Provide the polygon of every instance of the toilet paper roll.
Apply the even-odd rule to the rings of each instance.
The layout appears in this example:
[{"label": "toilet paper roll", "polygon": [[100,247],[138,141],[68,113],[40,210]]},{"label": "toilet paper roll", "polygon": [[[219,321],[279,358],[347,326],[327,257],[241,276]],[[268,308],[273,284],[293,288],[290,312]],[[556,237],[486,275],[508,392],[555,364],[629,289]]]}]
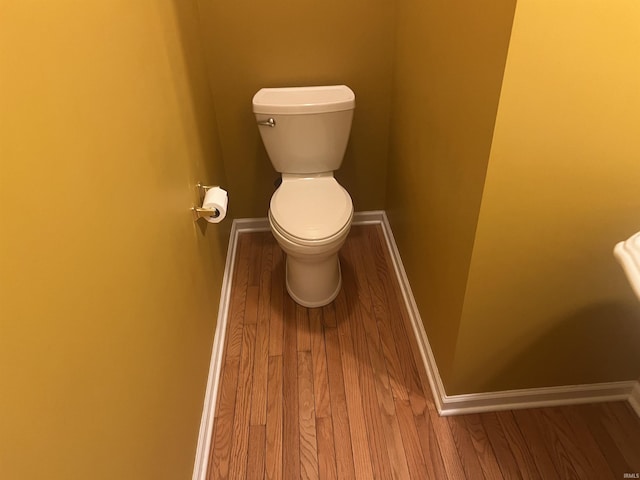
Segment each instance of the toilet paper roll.
[{"label": "toilet paper roll", "polygon": [[218,210],[219,214],[217,217],[210,216],[205,218],[210,223],[219,223],[227,216],[228,196],[226,191],[219,187],[213,187],[206,192],[203,203],[203,208],[208,209],[214,209]]}]

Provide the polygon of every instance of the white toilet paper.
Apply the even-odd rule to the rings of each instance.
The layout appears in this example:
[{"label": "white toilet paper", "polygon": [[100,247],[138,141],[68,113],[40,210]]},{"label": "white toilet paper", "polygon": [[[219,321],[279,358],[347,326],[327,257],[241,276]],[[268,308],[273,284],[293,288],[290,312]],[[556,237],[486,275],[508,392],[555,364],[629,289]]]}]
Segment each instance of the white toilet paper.
[{"label": "white toilet paper", "polygon": [[216,217],[211,216],[209,217],[205,217],[209,223],[219,223],[227,216],[228,196],[226,191],[219,187],[213,187],[206,192],[203,203],[203,208],[208,209],[217,209],[220,214]]}]

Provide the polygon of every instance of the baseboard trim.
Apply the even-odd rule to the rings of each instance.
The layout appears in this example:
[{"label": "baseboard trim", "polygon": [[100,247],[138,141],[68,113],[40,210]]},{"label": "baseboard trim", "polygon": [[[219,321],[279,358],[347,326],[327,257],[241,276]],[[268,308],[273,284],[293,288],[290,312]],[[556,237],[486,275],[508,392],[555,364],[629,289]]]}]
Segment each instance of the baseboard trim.
[{"label": "baseboard trim", "polygon": [[385,212],[381,210],[375,211],[367,211],[355,212],[353,218],[352,225],[358,225],[381,224],[384,220],[385,216]]},{"label": "baseboard trim", "polygon": [[446,397],[446,394],[438,368],[414,297],[401,258],[386,212],[383,211],[381,217],[381,225],[392,261],[393,265],[400,287],[418,345],[422,360],[425,367],[437,411],[442,415],[443,409],[442,399]]},{"label": "baseboard trim", "polygon": [[380,212],[382,226],[397,276],[427,374],[437,411],[442,416],[494,411],[610,401],[628,400],[640,417],[640,382],[628,381],[594,384],[561,386],[459,395],[447,395],[406,274],[386,213]]},{"label": "baseboard trim", "polygon": [[[192,480],[206,480],[212,437],[215,411],[220,380],[220,376],[223,360],[224,346],[227,328],[230,297],[237,245],[238,235],[241,231],[264,231],[262,219],[236,219],[232,223],[221,289],[220,301],[209,369],[195,459]],[[269,229],[267,221],[266,228]]]},{"label": "baseboard trim", "polygon": [[264,217],[259,218],[250,218],[236,219],[232,222],[235,227],[235,238],[237,241],[237,236],[239,233],[243,233],[261,231],[266,231],[270,230],[268,218]]},{"label": "baseboard trim", "polygon": [[631,381],[591,384],[573,385],[491,392],[446,396],[442,400],[442,409],[439,413],[443,416],[494,411],[547,407],[579,404],[629,400],[635,382]]}]

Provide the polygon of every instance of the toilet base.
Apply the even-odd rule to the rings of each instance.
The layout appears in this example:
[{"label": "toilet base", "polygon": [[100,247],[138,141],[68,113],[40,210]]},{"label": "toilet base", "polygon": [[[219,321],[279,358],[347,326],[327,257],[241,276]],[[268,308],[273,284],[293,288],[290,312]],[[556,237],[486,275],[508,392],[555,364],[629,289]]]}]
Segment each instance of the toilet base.
[{"label": "toilet base", "polygon": [[315,308],[327,305],[337,297],[342,285],[340,262],[337,253],[323,257],[320,261],[317,257],[305,258],[287,254],[286,261],[286,284],[287,292],[296,303],[307,308]]}]

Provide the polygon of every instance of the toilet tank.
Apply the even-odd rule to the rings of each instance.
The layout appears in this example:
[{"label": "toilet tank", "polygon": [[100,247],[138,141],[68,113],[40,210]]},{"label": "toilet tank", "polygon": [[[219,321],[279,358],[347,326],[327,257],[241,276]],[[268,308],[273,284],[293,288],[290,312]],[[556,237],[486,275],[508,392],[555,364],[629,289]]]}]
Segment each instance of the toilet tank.
[{"label": "toilet tank", "polygon": [[283,173],[302,174],[327,172],[337,170],[341,165],[348,141],[355,104],[355,93],[346,85],[278,88],[263,88],[253,96],[253,109],[262,139],[269,157],[276,171]]}]

